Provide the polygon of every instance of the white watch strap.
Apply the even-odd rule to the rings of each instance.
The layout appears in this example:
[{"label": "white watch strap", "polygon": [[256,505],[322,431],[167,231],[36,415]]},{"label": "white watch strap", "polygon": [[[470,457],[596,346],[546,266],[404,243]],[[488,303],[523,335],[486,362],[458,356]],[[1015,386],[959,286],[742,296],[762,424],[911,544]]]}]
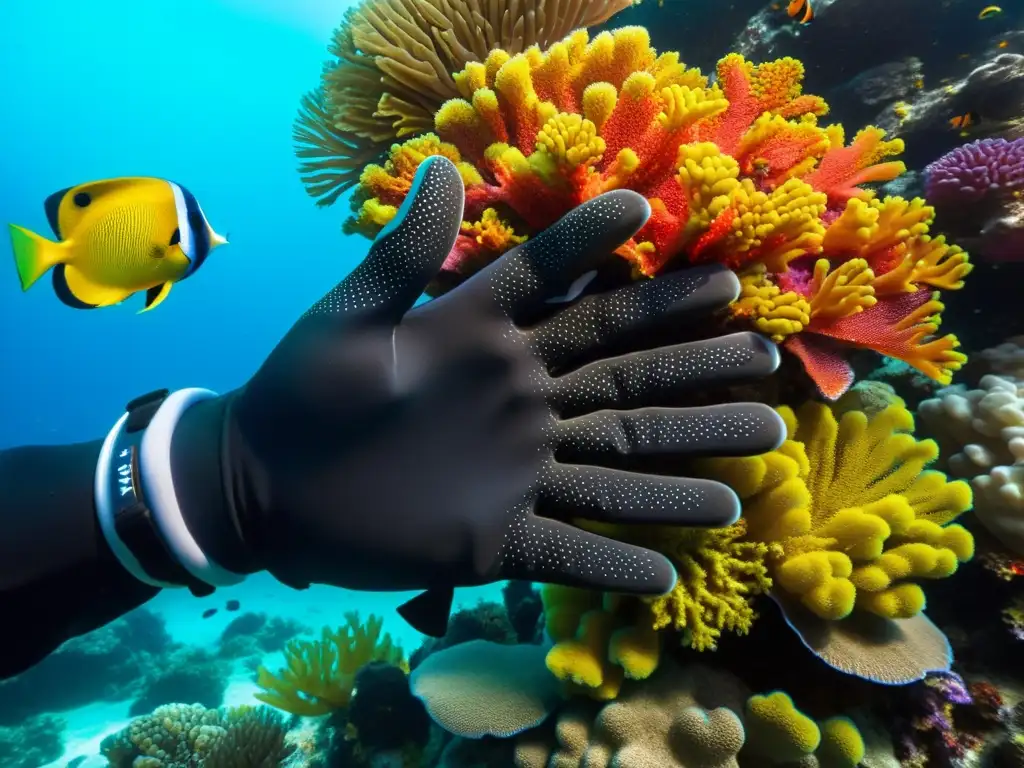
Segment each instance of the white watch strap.
[{"label": "white watch strap", "polygon": [[113,464],[113,455],[114,447],[128,419],[128,414],[124,413],[108,434],[101,448],[97,464],[94,485],[94,495],[97,515],[101,530],[111,550],[125,569],[141,582],[159,588],[172,588],[181,586],[158,581],[149,577],[131,551],[118,535],[114,521],[115,504],[111,492],[110,475]]},{"label": "white watch strap", "polygon": [[231,572],[217,564],[203,552],[188,529],[181,511],[171,471],[171,442],[175,428],[182,414],[191,406],[200,401],[216,397],[216,393],[205,389],[192,388],[174,391],[162,403],[147,427],[141,443],[139,461],[140,477],[145,498],[164,541],[181,565],[196,578],[215,587],[235,585],[243,581],[245,576]]}]

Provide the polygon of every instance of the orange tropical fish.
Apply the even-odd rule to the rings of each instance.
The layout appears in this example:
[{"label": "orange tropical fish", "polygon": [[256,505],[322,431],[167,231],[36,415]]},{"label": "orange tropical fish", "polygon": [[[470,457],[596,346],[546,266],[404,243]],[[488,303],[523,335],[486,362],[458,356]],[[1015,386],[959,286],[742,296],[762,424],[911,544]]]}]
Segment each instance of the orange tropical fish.
[{"label": "orange tropical fish", "polygon": [[804,14],[800,21],[801,24],[808,24],[813,20],[814,16],[812,4],[812,0],[791,0],[788,5],[787,12],[789,16],[794,18],[802,12],[803,10]]},{"label": "orange tropical fish", "polygon": [[955,129],[965,129],[975,124],[979,121],[979,117],[976,112],[971,111],[951,118],[949,121],[950,126]]}]

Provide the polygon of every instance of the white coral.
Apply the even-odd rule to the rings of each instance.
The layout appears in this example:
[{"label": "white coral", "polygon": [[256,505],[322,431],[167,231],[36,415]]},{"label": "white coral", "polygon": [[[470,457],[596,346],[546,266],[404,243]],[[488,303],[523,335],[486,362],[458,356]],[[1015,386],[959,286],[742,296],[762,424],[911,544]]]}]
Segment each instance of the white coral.
[{"label": "white coral", "polygon": [[978,353],[977,358],[985,362],[988,372],[1018,380],[1024,380],[1024,336],[1015,336],[1007,339],[1001,344]]},{"label": "white coral", "polygon": [[941,454],[951,474],[970,479],[974,492],[974,510],[980,522],[1008,548],[1024,557],[1024,380],[987,374],[980,380],[978,389],[968,391],[962,384],[937,391],[935,398],[921,402],[918,412],[920,422],[939,443]]}]

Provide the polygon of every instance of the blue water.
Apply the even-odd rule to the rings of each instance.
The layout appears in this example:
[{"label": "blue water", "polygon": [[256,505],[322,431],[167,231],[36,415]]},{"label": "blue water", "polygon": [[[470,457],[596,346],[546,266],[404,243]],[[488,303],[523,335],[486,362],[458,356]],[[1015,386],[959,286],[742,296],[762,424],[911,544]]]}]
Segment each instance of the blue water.
[{"label": "blue water", "polygon": [[0,81],[0,219],[49,235],[41,202],[53,191],[84,181],[120,175],[147,175],[174,178],[195,193],[217,232],[230,233],[231,245],[218,250],[194,277],[176,287],[160,308],[139,317],[140,296],[116,308],[88,312],[67,308],[56,299],[46,278],[22,295],[5,234],[0,245],[0,316],[4,375],[0,380],[0,446],[93,439],[104,434],[129,399],[158,387],[203,386],[222,391],[241,385],[298,315],[347,272],[365,252],[366,240],[341,236],[342,206],[319,211],[300,185],[290,133],[299,95],[316,84],[327,40],[349,2],[246,0],[98,0],[85,3],[2,3],[0,11]]},{"label": "blue water", "polygon": [[[359,262],[368,241],[340,234],[345,205],[320,211],[300,184],[290,135],[300,95],[317,83],[329,35],[352,2],[332,0],[92,0],[86,3],[0,2],[0,223],[15,223],[49,236],[42,202],[53,191],[90,180],[125,175],[161,176],[178,181],[195,193],[216,231],[229,234],[231,245],[217,250],[194,277],[174,287],[165,303],[141,316],[142,297],[134,297],[121,306],[93,311],[73,310],[58,302],[46,278],[22,294],[5,233],[0,242],[0,447],[93,440],[105,435],[129,400],[152,389],[200,386],[223,392],[243,384],[297,317]],[[159,595],[150,605],[165,615],[170,633],[178,640],[212,644],[232,615],[223,613],[205,622],[201,611],[236,596],[246,609],[293,616],[314,627],[340,624],[345,610],[377,611],[410,652],[420,640],[392,611],[407,595],[370,595],[320,588],[297,594],[260,575],[245,584],[201,601],[179,593]],[[100,709],[93,719],[72,719],[69,747],[117,727],[115,710]],[[496,592],[498,586],[462,593],[460,602]]]}]

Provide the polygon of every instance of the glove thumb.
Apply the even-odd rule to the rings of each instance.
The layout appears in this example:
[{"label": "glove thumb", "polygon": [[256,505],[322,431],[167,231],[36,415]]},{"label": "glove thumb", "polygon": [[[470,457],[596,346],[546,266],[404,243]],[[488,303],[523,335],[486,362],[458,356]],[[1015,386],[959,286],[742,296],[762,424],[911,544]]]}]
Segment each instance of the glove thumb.
[{"label": "glove thumb", "polygon": [[420,164],[408,194],[395,216],[378,235],[364,261],[309,310],[309,314],[342,314],[373,322],[397,324],[415,303],[438,272],[454,246],[461,226],[464,206],[464,188],[460,174],[454,164],[444,156],[430,156]]}]

